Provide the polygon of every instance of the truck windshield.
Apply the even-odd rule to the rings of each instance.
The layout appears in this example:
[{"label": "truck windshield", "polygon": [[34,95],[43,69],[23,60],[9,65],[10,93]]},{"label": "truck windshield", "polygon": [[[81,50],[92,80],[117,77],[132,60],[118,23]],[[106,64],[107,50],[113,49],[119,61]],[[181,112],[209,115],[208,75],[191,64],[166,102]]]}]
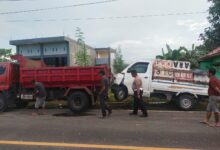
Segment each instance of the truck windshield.
[{"label": "truck windshield", "polygon": [[4,74],[5,72],[5,67],[4,66],[0,66],[0,75]]},{"label": "truck windshield", "polygon": [[146,73],[148,68],[148,63],[137,63],[133,65],[129,70],[136,70],[138,74],[139,73]]}]

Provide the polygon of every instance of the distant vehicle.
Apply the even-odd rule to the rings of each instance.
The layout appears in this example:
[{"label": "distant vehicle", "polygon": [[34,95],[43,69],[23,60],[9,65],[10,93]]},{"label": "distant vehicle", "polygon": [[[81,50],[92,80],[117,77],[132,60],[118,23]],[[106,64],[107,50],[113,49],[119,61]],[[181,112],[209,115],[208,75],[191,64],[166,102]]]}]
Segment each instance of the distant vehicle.
[{"label": "distant vehicle", "polygon": [[115,76],[114,82],[112,86],[112,90],[117,100],[122,100],[133,94],[132,85],[133,79],[131,75],[131,70],[136,70],[139,76],[142,78],[144,91],[143,96],[148,97],[165,97],[169,101],[175,101],[181,109],[186,110],[191,110],[201,99],[205,99],[208,95],[207,92],[208,86],[207,84],[209,79],[208,79],[207,75],[198,71],[194,71],[190,70],[190,62],[181,61],[159,60],[155,60],[153,61],[140,61],[133,63],[126,68],[120,73]]},{"label": "distant vehicle", "polygon": [[34,100],[33,94],[34,86],[30,81],[35,80],[41,82],[44,84],[47,91],[47,99],[67,99],[69,107],[72,111],[77,113],[85,111],[89,108],[89,106],[95,103],[96,92],[101,86],[100,82],[101,78],[98,74],[100,70],[104,70],[110,78],[110,71],[108,67],[104,65],[102,66],[75,67],[47,67],[39,61],[29,61],[25,58],[21,57],[15,57],[20,61],[20,65],[16,63],[7,62],[5,63],[0,63],[0,111],[5,111],[9,107],[20,106],[24,106],[28,104],[28,102]]}]

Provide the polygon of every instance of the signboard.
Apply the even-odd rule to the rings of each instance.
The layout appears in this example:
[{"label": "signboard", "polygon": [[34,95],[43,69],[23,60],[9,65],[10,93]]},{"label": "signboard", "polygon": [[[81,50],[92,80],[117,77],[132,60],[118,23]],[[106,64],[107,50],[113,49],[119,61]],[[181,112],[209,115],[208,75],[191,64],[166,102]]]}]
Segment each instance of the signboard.
[{"label": "signboard", "polygon": [[179,61],[163,60],[156,60],[153,65],[153,79],[165,80],[178,81],[193,81],[193,72],[190,71],[190,62],[183,61]]},{"label": "signboard", "polygon": [[173,70],[169,70],[159,69],[154,69],[153,72],[153,78],[156,79],[162,79],[173,80],[174,77]]},{"label": "signboard", "polygon": [[177,70],[190,70],[190,62],[182,61],[174,61],[173,63],[174,67],[173,68]]},{"label": "signboard", "polygon": [[161,69],[173,69],[173,65],[174,67],[173,62],[174,61],[166,60],[156,60],[154,63],[154,68]]},{"label": "signboard", "polygon": [[174,80],[181,81],[193,81],[194,79],[194,77],[193,72],[189,71],[177,71],[177,69],[174,73]]},{"label": "signboard", "polygon": [[179,61],[163,60],[156,60],[154,63],[154,68],[163,69],[168,69],[183,70],[190,70],[190,64],[191,66],[190,62],[184,61]]}]

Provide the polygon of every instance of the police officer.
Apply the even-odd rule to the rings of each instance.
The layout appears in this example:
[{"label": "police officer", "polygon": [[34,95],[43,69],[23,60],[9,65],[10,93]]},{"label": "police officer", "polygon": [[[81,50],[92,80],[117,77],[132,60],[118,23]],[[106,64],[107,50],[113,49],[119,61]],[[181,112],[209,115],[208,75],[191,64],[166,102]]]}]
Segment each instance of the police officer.
[{"label": "police officer", "polygon": [[137,70],[133,70],[132,69],[131,74],[134,79],[132,86],[132,88],[134,92],[134,97],[133,108],[133,112],[129,114],[132,115],[137,115],[138,113],[138,107],[139,109],[139,106],[142,111],[143,115],[139,116],[142,117],[147,117],[148,115],[144,102],[142,97],[143,93],[142,79],[139,77],[136,71]]}]

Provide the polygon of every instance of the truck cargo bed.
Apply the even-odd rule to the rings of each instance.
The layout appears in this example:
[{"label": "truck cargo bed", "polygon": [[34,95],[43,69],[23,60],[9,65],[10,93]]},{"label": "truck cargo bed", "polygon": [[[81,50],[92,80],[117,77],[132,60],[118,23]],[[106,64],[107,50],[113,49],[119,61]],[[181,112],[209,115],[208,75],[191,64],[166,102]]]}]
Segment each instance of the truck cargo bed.
[{"label": "truck cargo bed", "polygon": [[57,87],[62,88],[74,86],[87,86],[85,87],[99,86],[101,77],[98,74],[100,70],[104,70],[108,76],[109,70],[107,66],[92,66],[90,67],[54,67],[34,68],[20,68],[20,82],[22,87],[25,88],[32,88],[33,86],[34,85],[30,81],[35,80],[44,83],[45,87],[55,88]]}]

